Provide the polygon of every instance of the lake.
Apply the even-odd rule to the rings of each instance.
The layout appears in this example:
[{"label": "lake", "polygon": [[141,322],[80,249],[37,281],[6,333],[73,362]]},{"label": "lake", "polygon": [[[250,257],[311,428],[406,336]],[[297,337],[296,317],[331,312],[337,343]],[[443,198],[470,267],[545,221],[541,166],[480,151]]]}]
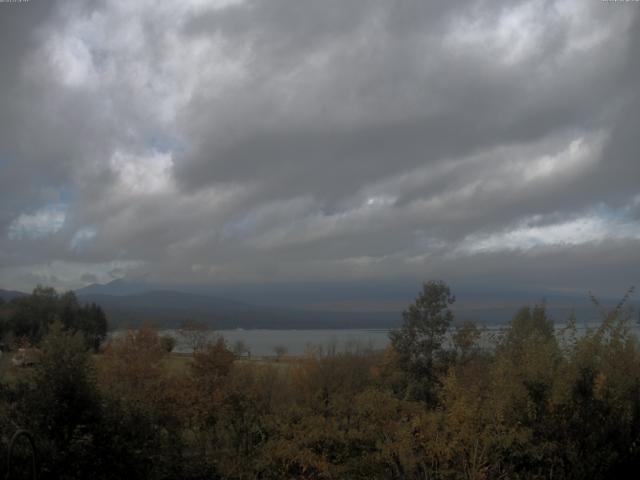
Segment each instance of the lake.
[{"label": "lake", "polygon": [[[278,346],[284,346],[288,355],[302,355],[310,349],[319,347],[326,351],[331,348],[341,352],[347,349],[365,349],[382,350],[389,344],[389,329],[314,329],[302,330],[280,329],[231,329],[213,331],[208,334],[213,341],[219,335],[223,336],[228,346],[232,348],[237,341],[243,341],[253,356],[275,356],[274,348]],[[485,325],[481,343],[485,347],[491,348],[506,325]],[[175,353],[191,353],[191,348],[177,330],[161,330],[159,335],[169,335],[176,339]],[[598,327],[597,323],[585,323],[577,325],[577,336],[583,335],[587,329]],[[630,322],[629,326],[635,335],[640,336],[640,325]],[[564,324],[555,324],[556,334],[562,340]],[[124,332],[118,331],[111,334],[116,336]],[[448,336],[445,342],[450,342],[452,337]]]},{"label": "lake", "polygon": [[[287,350],[287,354],[294,355],[302,355],[311,347],[334,348],[340,351],[349,348],[369,348],[378,350],[386,348],[388,341],[388,329],[337,329],[299,330],[234,329],[230,330],[217,330],[211,333],[211,336],[222,335],[231,349],[237,340],[244,342],[250,350],[252,355],[259,356],[267,356],[274,355],[274,346],[284,346]],[[190,348],[183,340],[176,330],[164,330],[158,333],[162,335],[169,335],[175,338],[177,342],[174,351],[180,353],[190,353]]]}]

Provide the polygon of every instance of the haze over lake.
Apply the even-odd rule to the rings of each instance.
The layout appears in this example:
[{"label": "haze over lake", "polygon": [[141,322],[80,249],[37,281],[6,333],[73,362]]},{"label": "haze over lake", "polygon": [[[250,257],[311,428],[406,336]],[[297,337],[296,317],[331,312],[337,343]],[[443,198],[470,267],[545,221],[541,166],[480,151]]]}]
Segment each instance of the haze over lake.
[{"label": "haze over lake", "polygon": [[[388,329],[332,329],[300,330],[235,329],[211,332],[211,338],[221,334],[231,348],[238,341],[244,342],[254,356],[267,356],[274,355],[274,347],[285,346],[289,355],[303,355],[309,348],[320,347],[324,350],[334,348],[339,351],[349,348],[370,349],[378,350],[383,349],[388,345]],[[176,330],[164,330],[159,334],[173,336],[177,341],[174,351],[181,353],[189,353],[190,349]]]},{"label": "haze over lake", "polygon": [[[250,351],[252,356],[275,356],[274,347],[285,346],[288,355],[303,355],[308,352],[321,348],[323,352],[334,350],[338,352],[348,350],[383,350],[389,343],[389,335],[390,329],[307,329],[303,330],[287,329],[232,329],[212,331],[207,334],[213,340],[219,335],[223,337],[231,349],[237,341],[242,341]],[[180,353],[191,353],[191,349],[178,330],[171,329],[159,331],[160,335],[168,335],[174,337],[177,341],[173,352]],[[484,327],[483,344],[490,347],[507,325],[490,325]],[[577,323],[577,335],[582,336],[588,329],[597,327],[597,322]],[[569,340],[569,333],[562,333],[566,327],[566,323],[559,323],[554,327],[562,339]],[[630,322],[629,326],[636,335],[640,335],[640,324]],[[122,331],[113,333],[119,335]]]}]

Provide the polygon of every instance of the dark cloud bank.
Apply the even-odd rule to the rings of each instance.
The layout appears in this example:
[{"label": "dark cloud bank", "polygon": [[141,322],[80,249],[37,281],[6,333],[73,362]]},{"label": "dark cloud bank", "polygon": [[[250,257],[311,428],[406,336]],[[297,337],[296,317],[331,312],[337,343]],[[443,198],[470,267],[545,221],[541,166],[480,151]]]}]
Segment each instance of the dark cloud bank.
[{"label": "dark cloud bank", "polygon": [[637,281],[640,264],[640,117],[640,5],[593,1],[465,2],[316,2],[299,0],[199,2],[34,1],[0,5],[0,286],[27,290],[40,281],[65,289],[123,278],[223,292],[288,292],[301,287],[310,305],[358,300],[367,305],[385,298],[384,291],[412,296],[421,280],[440,277],[463,289],[480,288],[618,294]]}]

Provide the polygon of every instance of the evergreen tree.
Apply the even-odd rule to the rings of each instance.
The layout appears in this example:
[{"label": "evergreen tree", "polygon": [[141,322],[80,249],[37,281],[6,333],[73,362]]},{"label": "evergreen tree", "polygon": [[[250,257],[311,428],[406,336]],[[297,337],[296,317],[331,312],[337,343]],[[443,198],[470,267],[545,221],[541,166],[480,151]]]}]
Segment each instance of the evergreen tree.
[{"label": "evergreen tree", "polygon": [[403,313],[403,324],[400,329],[390,332],[391,345],[397,354],[396,358],[399,368],[406,374],[406,392],[409,397],[433,405],[437,399],[437,388],[439,384],[439,376],[444,370],[444,358],[442,344],[447,331],[453,319],[453,314],[448,307],[456,301],[447,284],[441,281],[430,281],[423,284],[423,289],[414,302]]}]

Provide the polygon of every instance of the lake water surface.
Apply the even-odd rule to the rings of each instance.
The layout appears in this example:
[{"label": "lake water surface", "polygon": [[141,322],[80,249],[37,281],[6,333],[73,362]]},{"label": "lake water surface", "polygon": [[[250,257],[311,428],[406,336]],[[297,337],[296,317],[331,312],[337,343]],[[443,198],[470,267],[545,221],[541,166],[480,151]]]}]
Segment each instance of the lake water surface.
[{"label": "lake water surface", "polygon": [[[307,330],[263,329],[234,329],[230,330],[216,330],[207,334],[212,341],[220,334],[231,349],[237,341],[242,341],[249,349],[252,356],[275,356],[275,347],[282,346],[286,348],[286,353],[290,355],[302,355],[310,349],[321,348],[325,351],[330,350],[343,351],[347,349],[362,349],[382,350],[389,344],[389,329],[323,329]],[[493,346],[506,325],[483,326],[483,332],[481,343],[485,348]],[[177,330],[161,330],[159,334],[173,336],[176,340],[176,345],[174,351],[178,353],[191,353],[191,348]],[[590,328],[597,328],[597,323],[577,325],[577,335],[581,336]],[[565,325],[555,324],[556,334],[561,342],[566,334],[562,332]],[[629,325],[634,334],[640,337],[640,326],[634,322]],[[116,336],[123,332],[112,332]],[[452,339],[449,335],[445,343]]]},{"label": "lake water surface", "polygon": [[[274,348],[278,346],[284,346],[290,355],[303,355],[309,348],[318,347],[325,349],[334,348],[339,351],[349,348],[357,348],[384,349],[388,343],[388,329],[350,329],[340,330],[336,329],[314,330],[269,330],[253,329],[249,330],[234,329],[213,331],[210,336],[222,335],[231,349],[238,340],[244,342],[250,350],[252,355],[259,356],[267,356],[274,355]],[[177,342],[174,352],[182,353],[189,353],[190,349],[176,330],[164,330],[159,334],[173,336]]]}]

